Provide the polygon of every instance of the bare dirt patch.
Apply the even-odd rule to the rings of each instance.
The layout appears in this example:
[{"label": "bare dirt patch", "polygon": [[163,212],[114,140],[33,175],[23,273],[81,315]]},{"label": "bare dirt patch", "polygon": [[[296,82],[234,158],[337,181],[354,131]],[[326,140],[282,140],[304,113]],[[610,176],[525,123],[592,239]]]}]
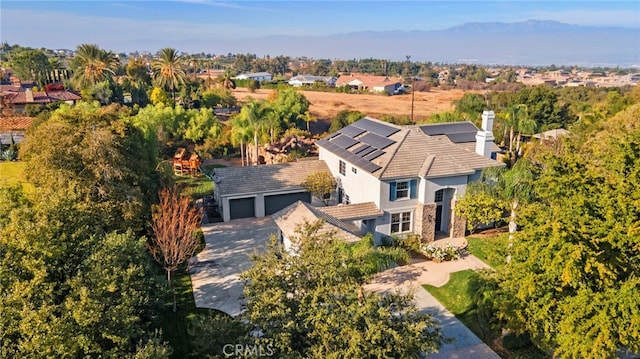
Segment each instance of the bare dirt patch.
[{"label": "bare dirt patch", "polygon": [[[367,94],[352,94],[310,91],[301,91],[310,102],[310,113],[323,121],[330,121],[339,112],[343,110],[354,111],[359,111],[368,116],[379,118],[384,115],[391,115],[397,117],[411,115],[412,94],[390,96]],[[414,100],[414,118],[416,122],[424,122],[432,114],[453,109],[452,101],[459,99],[464,95],[465,91],[456,89],[450,90],[442,90],[434,89],[428,92],[416,92]],[[261,100],[266,99],[273,90],[261,89],[252,94],[245,88],[238,88],[234,90],[234,94],[239,101],[246,101],[250,98]]]}]

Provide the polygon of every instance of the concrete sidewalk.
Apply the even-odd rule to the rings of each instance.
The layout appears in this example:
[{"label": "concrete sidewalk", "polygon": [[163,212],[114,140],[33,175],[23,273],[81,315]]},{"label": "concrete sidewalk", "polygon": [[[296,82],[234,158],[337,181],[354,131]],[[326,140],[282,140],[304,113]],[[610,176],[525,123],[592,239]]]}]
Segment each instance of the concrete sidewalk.
[{"label": "concrete sidewalk", "polygon": [[421,312],[431,314],[440,324],[444,337],[453,339],[453,343],[446,343],[441,346],[439,353],[430,354],[426,357],[433,359],[456,358],[500,359],[500,357],[494,352],[429,293],[421,285],[427,284],[439,287],[447,283],[451,273],[468,269],[478,270],[490,267],[472,255],[467,255],[462,259],[455,261],[437,263],[430,261],[422,261],[408,265],[392,268],[375,276],[371,283],[365,286],[366,290],[381,292],[413,292],[416,305]]}]

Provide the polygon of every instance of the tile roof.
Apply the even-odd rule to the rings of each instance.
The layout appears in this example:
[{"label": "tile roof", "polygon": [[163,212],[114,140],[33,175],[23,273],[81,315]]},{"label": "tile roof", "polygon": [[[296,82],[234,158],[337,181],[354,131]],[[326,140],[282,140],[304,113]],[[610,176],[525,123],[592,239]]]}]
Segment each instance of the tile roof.
[{"label": "tile roof", "polygon": [[369,74],[351,73],[353,74],[347,74],[341,75],[336,81],[336,86],[338,86],[350,84],[357,85],[361,87],[370,88],[382,86],[386,86],[391,84],[402,83],[402,79],[396,77],[382,76],[371,75]]},{"label": "tile roof", "polygon": [[289,238],[297,237],[300,234],[296,232],[306,221],[312,223],[318,220],[322,220],[324,222],[318,231],[318,234],[334,234],[348,242],[352,242],[360,240],[359,233],[355,228],[332,216],[327,214],[308,204],[301,201],[297,201],[289,206],[273,214],[272,217],[284,235]]},{"label": "tile roof", "polygon": [[46,93],[50,99],[51,98],[54,101],[76,101],[82,99],[80,98],[82,97],[75,93],[68,90],[64,90],[60,91],[51,91]]},{"label": "tile roof", "polygon": [[0,117],[0,130],[4,131],[15,130],[25,130],[30,127],[33,122],[36,118],[24,116],[11,116],[9,117]]},{"label": "tile roof", "polygon": [[281,191],[302,190],[301,184],[311,172],[329,171],[329,169],[324,161],[318,160],[303,160],[303,161],[278,164],[240,167],[227,167],[215,169],[214,180],[216,190],[223,196]]},{"label": "tile roof", "polygon": [[318,210],[338,219],[345,221],[351,220],[370,219],[376,218],[381,216],[385,213],[376,207],[375,202],[364,202],[366,203],[350,204],[342,204],[334,206],[321,207],[317,207]]},{"label": "tile roof", "polygon": [[29,91],[30,94],[25,91],[21,91],[19,92],[7,95],[6,100],[5,98],[6,103],[11,104],[43,104],[52,102],[50,98],[47,96],[46,92],[33,92]]},{"label": "tile roof", "polygon": [[[318,146],[331,152],[353,165],[367,171],[378,178],[387,179],[413,177],[440,177],[471,174],[480,169],[495,166],[502,166],[503,164],[475,153],[475,135],[478,130],[472,123],[466,122],[416,126],[397,126],[370,118],[364,118],[340,130],[340,136],[332,134],[317,142]],[[366,145],[375,147],[379,156],[371,158],[367,148],[362,146],[362,139],[371,138],[372,133],[376,135],[373,145],[369,140]],[[357,141],[343,141],[345,136]],[[349,127],[365,129],[364,133]],[[499,151],[498,147],[494,145],[494,150]],[[350,146],[344,148],[345,144]]]},{"label": "tile roof", "polygon": [[561,129],[554,129],[539,133],[533,135],[534,138],[543,139],[556,139],[559,137],[566,136],[570,134],[568,130],[560,128]]}]

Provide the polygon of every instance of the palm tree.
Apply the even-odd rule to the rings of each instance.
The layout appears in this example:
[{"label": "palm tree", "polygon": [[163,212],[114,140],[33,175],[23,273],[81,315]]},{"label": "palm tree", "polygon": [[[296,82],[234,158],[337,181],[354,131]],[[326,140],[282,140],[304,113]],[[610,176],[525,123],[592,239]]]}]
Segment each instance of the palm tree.
[{"label": "palm tree", "polygon": [[505,127],[505,135],[508,128],[509,132],[509,147],[508,151],[510,155],[511,163],[512,167],[515,163],[517,157],[521,155],[521,136],[523,132],[532,133],[535,131],[537,125],[536,121],[529,116],[527,106],[523,104],[519,104],[510,107],[507,111],[504,116],[506,126]]},{"label": "palm tree", "polygon": [[231,141],[233,146],[239,145],[241,153],[241,162],[242,166],[249,165],[248,157],[248,153],[247,153],[245,162],[245,146],[251,139],[251,129],[248,122],[244,118],[240,116],[235,116],[228,122],[231,127]]},{"label": "palm tree", "polygon": [[272,109],[264,105],[264,103],[253,100],[242,108],[238,116],[247,122],[252,131],[254,140],[255,152],[254,164],[258,166],[258,158],[259,154],[258,149],[258,139],[259,137],[269,125],[269,120],[272,113]]},{"label": "palm tree", "polygon": [[153,75],[159,86],[170,90],[174,101],[175,101],[175,95],[177,88],[185,83],[186,75],[183,69],[184,60],[180,57],[174,48],[163,48],[159,53],[159,59],[152,63]]},{"label": "palm tree", "polygon": [[306,122],[307,128],[307,132],[311,133],[310,130],[310,122],[317,122],[318,120],[315,116],[311,115],[309,111],[305,111],[304,114],[299,115],[298,118]]},{"label": "palm tree", "polygon": [[237,88],[235,83],[231,77],[231,73],[227,70],[226,72],[225,70],[220,80],[220,82],[225,90],[229,90]]},{"label": "palm tree", "polygon": [[71,68],[74,74],[73,76],[76,84],[80,88],[93,85],[99,82],[110,80],[115,73],[117,66],[117,60],[112,52],[100,49],[97,45],[91,44],[83,44],[78,46],[71,64]]}]

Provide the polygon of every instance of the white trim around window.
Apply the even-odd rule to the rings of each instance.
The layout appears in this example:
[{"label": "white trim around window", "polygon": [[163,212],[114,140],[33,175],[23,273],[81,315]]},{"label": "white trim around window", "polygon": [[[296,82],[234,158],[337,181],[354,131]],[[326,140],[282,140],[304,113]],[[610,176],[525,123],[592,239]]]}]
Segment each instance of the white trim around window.
[{"label": "white trim around window", "polygon": [[397,234],[410,232],[412,227],[412,211],[404,211],[406,212],[391,213],[390,230],[390,234]]}]

